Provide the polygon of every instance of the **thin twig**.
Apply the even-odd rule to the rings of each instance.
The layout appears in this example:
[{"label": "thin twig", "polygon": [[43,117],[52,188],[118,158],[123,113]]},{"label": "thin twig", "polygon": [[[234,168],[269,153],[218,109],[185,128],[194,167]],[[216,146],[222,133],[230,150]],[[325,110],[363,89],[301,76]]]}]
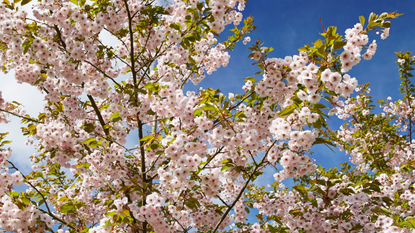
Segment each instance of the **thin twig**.
[{"label": "thin twig", "polygon": [[272,145],[270,146],[265,154],[256,167],[255,165],[254,171],[251,173],[244,186],[241,190],[236,198],[233,203],[229,206],[227,210],[223,215],[220,221],[217,223],[215,228],[212,233],[215,233],[218,229],[220,225],[228,215],[228,214],[236,204],[243,194],[246,188],[253,177],[254,175],[262,164],[267,156],[270,150],[275,144],[278,141],[274,141]]},{"label": "thin twig", "polygon": [[91,95],[87,95],[90,101],[93,108],[94,108],[95,112],[98,117],[100,123],[106,135],[107,136],[109,137],[110,135],[108,129],[106,128],[105,127],[106,124],[101,114],[99,109],[96,104],[92,96]]},{"label": "thin twig", "polygon": [[218,194],[217,196],[221,202],[229,208],[229,206]]},{"label": "thin twig", "polygon": [[23,119],[37,123],[39,123],[39,121],[23,116],[16,114],[12,112],[6,110],[0,109],[0,111],[10,114]]},{"label": "thin twig", "polygon": [[[47,215],[48,214],[49,215],[56,220],[57,220],[64,224],[70,228],[74,229],[75,231],[75,228],[67,223],[63,220],[55,216],[51,211],[47,202],[47,200],[43,194],[33,185],[28,181],[26,183],[30,185],[37,193],[39,193],[43,200],[46,207],[48,211]],[[13,163],[8,160],[7,161],[10,165],[11,163],[12,168],[20,172],[24,179],[27,180],[26,176],[21,172],[20,171]]]}]

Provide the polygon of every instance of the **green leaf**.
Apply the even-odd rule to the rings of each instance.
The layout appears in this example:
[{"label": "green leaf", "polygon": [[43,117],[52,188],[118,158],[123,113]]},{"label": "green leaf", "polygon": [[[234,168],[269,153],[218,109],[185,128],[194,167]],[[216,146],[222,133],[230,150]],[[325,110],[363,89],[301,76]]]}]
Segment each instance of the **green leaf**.
[{"label": "green leaf", "polygon": [[369,17],[369,23],[370,23],[375,19],[377,15],[373,12],[372,12]]},{"label": "green leaf", "polygon": [[354,194],[355,193],[352,189],[348,188],[342,188],[344,189],[340,189],[339,192],[346,195]]},{"label": "green leaf", "polygon": [[4,146],[5,144],[9,144],[13,141],[6,140],[4,141],[2,141],[0,145],[0,147]]},{"label": "green leaf", "polygon": [[411,223],[412,224],[412,228],[415,228],[415,217],[408,217],[404,220]]},{"label": "green leaf", "polygon": [[108,216],[114,216],[115,215],[115,211],[111,211],[113,212],[109,212],[104,215]]},{"label": "green leaf", "polygon": [[23,6],[32,1],[30,0],[24,0],[21,2],[21,6]]},{"label": "green leaf", "polygon": [[151,144],[151,145],[146,147],[145,150],[147,151],[151,150],[155,150],[160,147],[160,144],[156,143],[155,143]]},{"label": "green leaf", "polygon": [[291,211],[290,209],[289,214],[296,216],[303,214],[302,213],[300,210],[296,209],[292,210]]},{"label": "green leaf", "polygon": [[202,2],[198,2],[197,5],[198,10],[201,11],[202,11],[203,7],[203,3]]},{"label": "green leaf", "polygon": [[321,123],[321,119],[318,119],[317,121],[313,123],[313,127],[317,129],[321,128],[322,124]]},{"label": "green leaf", "polygon": [[280,111],[277,115],[278,115],[283,118],[284,117],[288,116],[292,113],[294,112],[295,108],[295,106],[293,105],[289,105],[291,106],[287,106],[284,110]]},{"label": "green leaf", "polygon": [[270,232],[273,233],[277,233],[278,232],[277,228],[276,228],[273,226],[269,224],[267,225]]},{"label": "green leaf", "polygon": [[247,81],[256,82],[256,79],[250,76],[250,77],[245,78],[244,81]]},{"label": "green leaf", "polygon": [[362,26],[363,27],[364,27],[365,21],[365,20],[364,16],[360,16],[359,19]]},{"label": "green leaf", "polygon": [[315,143],[314,141],[313,145],[318,144],[328,144],[334,147],[335,147],[335,144],[328,140],[323,138],[316,138]]},{"label": "green leaf", "polygon": [[90,165],[87,163],[79,163],[81,164],[77,164],[76,167],[80,167],[89,168]]},{"label": "green leaf", "polygon": [[392,212],[383,207],[375,207],[372,209],[372,213],[373,212],[378,214],[387,215],[389,216],[389,214],[393,213]]},{"label": "green leaf", "polygon": [[385,19],[388,15],[388,13],[386,12],[382,12],[384,13],[380,14],[379,19]]},{"label": "green leaf", "polygon": [[393,204],[393,200],[391,198],[387,197],[382,197],[382,200],[389,206]]},{"label": "green leaf", "polygon": [[200,108],[202,109],[200,110],[211,111],[216,111],[216,107],[212,105],[208,104],[206,104]]},{"label": "green leaf", "polygon": [[369,184],[370,189],[377,192],[381,192],[381,190],[379,186],[372,183]]},{"label": "green leaf", "polygon": [[21,198],[20,200],[22,203],[28,205],[26,204],[31,204],[31,200],[27,198]]},{"label": "green leaf", "polygon": [[154,83],[150,82],[146,83],[143,87],[144,88],[150,88],[154,86]]},{"label": "green leaf", "polygon": [[73,4],[78,5],[78,1],[76,0],[70,0],[70,2],[75,3]]},{"label": "green leaf", "polygon": [[312,108],[321,109],[328,109],[328,107],[327,106],[323,104],[318,103],[316,104],[311,105],[314,107]]},{"label": "green leaf", "polygon": [[151,143],[150,147],[153,151],[154,150],[160,147],[160,144],[156,143],[152,144]]},{"label": "green leaf", "polygon": [[341,41],[338,41],[334,42],[334,43],[332,47],[332,51],[337,50],[343,48],[343,46],[344,46],[348,43]]},{"label": "green leaf", "polygon": [[411,222],[407,221],[401,221],[400,223],[399,221],[399,226],[402,227],[415,228],[415,227]]},{"label": "green leaf", "polygon": [[292,187],[300,193],[300,194],[305,195],[307,194],[308,190],[307,188],[300,185],[295,185]]},{"label": "green leaf", "polygon": [[198,109],[194,111],[194,116],[202,116],[203,114],[204,113],[200,110]]},{"label": "green leaf", "polygon": [[36,129],[37,125],[30,125],[28,128],[29,131],[32,131]]},{"label": "green leaf", "polygon": [[242,118],[240,119],[246,118],[246,116],[243,111],[240,111],[234,114],[234,118]]},{"label": "green leaf", "polygon": [[180,31],[181,27],[182,26],[178,23],[172,23],[168,26],[172,28]]},{"label": "green leaf", "polygon": [[188,34],[185,38],[192,42],[196,42],[196,38],[191,34]]},{"label": "green leaf", "polygon": [[390,14],[389,12],[386,18],[387,19],[392,19],[397,17],[403,15],[403,12],[402,14],[400,13],[391,12]]},{"label": "green leaf", "polygon": [[223,166],[222,165],[221,171],[227,170],[228,169],[234,167],[233,164],[227,164]]},{"label": "green leaf", "polygon": [[185,205],[191,209],[195,209],[196,207],[196,206],[193,202],[188,201],[184,203],[186,204]]},{"label": "green leaf", "polygon": [[380,26],[384,28],[390,28],[391,22],[390,21],[386,21],[382,23],[381,24]]},{"label": "green leaf", "polygon": [[90,139],[86,139],[83,143],[83,144],[92,143],[90,142],[94,142],[97,140],[94,138],[88,138]]},{"label": "green leaf", "polygon": [[120,116],[119,117],[119,112],[116,112],[110,116],[109,120],[114,119],[114,123],[115,122],[122,120]]},{"label": "green leaf", "polygon": [[12,198],[20,196],[18,195],[20,194],[16,191],[12,191],[14,192],[11,192],[9,196]]},{"label": "green leaf", "polygon": [[61,206],[60,207],[60,211],[63,213],[67,213],[74,212],[72,211],[76,208],[75,207],[73,203],[66,203]]},{"label": "green leaf", "polygon": [[320,39],[318,39],[318,40],[313,43],[313,44],[316,48],[320,48],[323,44],[322,40]]},{"label": "green leaf", "polygon": [[88,146],[92,148],[99,146],[103,145],[102,144],[102,141],[94,141],[96,142],[93,142]]},{"label": "green leaf", "polygon": [[93,132],[95,129],[95,125],[91,123],[88,123],[84,125],[84,130],[89,133]]},{"label": "green leaf", "polygon": [[120,213],[124,215],[125,216],[130,216],[130,211],[127,209],[124,210],[120,212]]},{"label": "green leaf", "polygon": [[184,49],[188,49],[190,47],[190,43],[188,39],[184,38],[183,38],[182,42],[180,44]]},{"label": "green leaf", "polygon": [[44,200],[43,198],[37,203],[38,207],[42,206],[45,202],[45,198]]},{"label": "green leaf", "polygon": [[151,135],[147,135],[145,136],[141,139],[138,141],[150,141],[154,140],[154,137]]},{"label": "green leaf", "polygon": [[26,54],[27,53],[29,49],[31,44],[32,44],[33,40],[32,40],[28,39],[30,40],[24,42],[22,45],[23,49],[24,47],[24,52],[22,53]]},{"label": "green leaf", "polygon": [[230,159],[226,159],[224,160],[223,160],[220,162],[224,164],[229,163],[233,161]]},{"label": "green leaf", "polygon": [[88,227],[86,228],[79,232],[81,233],[85,233],[89,232],[90,227]]}]

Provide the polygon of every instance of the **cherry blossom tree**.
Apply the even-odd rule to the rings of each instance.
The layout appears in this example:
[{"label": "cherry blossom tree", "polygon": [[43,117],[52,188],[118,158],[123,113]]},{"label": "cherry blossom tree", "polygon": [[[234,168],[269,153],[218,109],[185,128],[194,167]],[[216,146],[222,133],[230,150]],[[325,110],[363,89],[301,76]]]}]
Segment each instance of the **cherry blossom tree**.
[{"label": "cherry blossom tree", "polygon": [[[176,0],[171,5],[159,6],[150,0],[44,1],[33,3],[32,17],[21,8],[31,0],[13,1],[5,0],[0,7],[0,62],[3,73],[14,70],[17,82],[30,84],[45,94],[45,105],[39,116],[29,116],[19,103],[0,98],[0,122],[6,123],[19,117],[23,124],[22,132],[39,151],[32,157],[32,171],[25,174],[9,160],[13,153],[7,146],[6,131],[0,135],[0,210],[0,228],[12,232],[177,232],[310,232],[407,232],[415,227],[414,158],[413,125],[414,88],[409,79],[414,60],[409,53],[397,53],[402,83],[402,100],[381,102],[385,113],[373,114],[368,85],[358,87],[358,81],[346,73],[363,59],[370,59],[376,54],[376,40],[369,41],[370,31],[382,31],[382,40],[389,35],[390,20],[400,15],[396,13],[370,14],[367,20],[362,16],[357,24],[340,36],[336,27],[323,28],[322,39],[299,49],[299,54],[282,58],[268,58],[271,47],[266,47],[258,40],[250,47],[252,59],[258,67],[258,74],[246,78],[242,93],[225,95],[218,90],[201,88],[196,92],[183,92],[184,85],[196,85],[210,74],[229,62],[229,52],[237,42],[248,43],[251,39],[246,35],[255,29],[252,16],[243,20],[244,0]],[[354,166],[343,164],[344,168],[328,170],[316,165],[309,152],[314,144],[336,145],[350,153]],[[271,191],[252,185],[265,168],[278,164],[284,169],[275,172]],[[351,121],[338,131],[331,130],[326,123],[328,109],[340,118]],[[218,42],[218,37],[228,24],[234,24],[233,35],[223,42]],[[117,39],[117,45],[108,45],[99,37],[103,32]],[[247,222],[247,215],[253,208],[261,211],[256,222]],[[291,189],[284,187],[281,182],[293,176],[298,183]],[[139,140],[133,146],[127,146],[127,138],[134,134]],[[25,183],[28,190],[18,193],[14,188]],[[356,97],[352,95],[356,87],[359,91]]]}]

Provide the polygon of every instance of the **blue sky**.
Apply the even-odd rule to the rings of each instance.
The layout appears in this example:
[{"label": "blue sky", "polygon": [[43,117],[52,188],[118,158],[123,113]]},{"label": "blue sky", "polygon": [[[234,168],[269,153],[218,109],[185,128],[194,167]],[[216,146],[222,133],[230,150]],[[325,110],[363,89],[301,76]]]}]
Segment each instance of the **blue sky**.
[{"label": "blue sky", "polygon": [[[378,14],[385,12],[396,12],[405,14],[391,21],[390,35],[385,41],[373,32],[369,33],[370,42],[376,40],[378,45],[376,55],[369,61],[363,60],[348,73],[353,77],[357,78],[360,84],[370,82],[371,93],[375,101],[391,96],[395,100],[400,98],[399,88],[400,82],[396,61],[395,52],[406,51],[415,51],[415,29],[413,25],[415,21],[415,1],[404,0],[396,1],[361,1],[356,0],[340,1],[326,1],[320,0],[314,1],[304,0],[276,1],[272,0],[252,1],[245,5],[244,17],[253,16],[257,29],[249,35],[252,40],[247,46],[241,43],[237,45],[234,51],[230,52],[231,58],[227,67],[220,69],[202,81],[199,85],[205,87],[219,88],[225,95],[230,92],[237,93],[242,93],[243,79],[256,73],[258,69],[247,56],[251,53],[248,47],[258,39],[265,42],[264,46],[275,48],[268,56],[281,58],[298,54],[298,48],[322,38],[319,34],[323,30],[319,19],[320,15],[325,27],[332,26],[337,26],[337,32],[344,37],[344,31],[359,22],[359,16],[363,15],[367,19],[371,12]],[[350,158],[336,148],[334,153],[324,145],[317,145],[312,148],[313,153],[312,157],[316,159],[316,163],[328,167],[336,167]],[[267,168],[262,176],[254,184],[263,185],[274,182],[273,175],[275,171],[273,168]],[[333,116],[328,124],[336,129],[344,122]],[[252,210],[248,217],[250,222],[255,221],[257,212]],[[283,183],[290,186],[293,184],[291,179]],[[196,90],[190,83],[188,88]],[[226,39],[223,35],[220,40]],[[261,79],[258,75],[257,80]]]},{"label": "blue sky", "polygon": [[[275,48],[268,56],[281,58],[298,54],[298,48],[322,38],[319,34],[323,30],[319,19],[320,15],[325,27],[332,26],[337,26],[337,32],[344,37],[344,31],[359,22],[359,16],[363,15],[367,19],[371,12],[378,14],[385,12],[405,13],[392,21],[390,35],[385,41],[373,32],[369,33],[370,42],[376,40],[378,45],[376,55],[369,61],[363,60],[348,73],[353,77],[357,77],[360,85],[369,82],[374,100],[385,99],[390,96],[395,100],[400,99],[399,87],[400,81],[397,68],[395,52],[404,51],[415,51],[415,28],[413,24],[415,20],[415,1],[366,1],[351,0],[347,1],[310,1],[306,0],[278,1],[269,0],[251,1],[245,5],[244,17],[253,16],[257,29],[249,35],[252,40],[248,45],[238,44],[234,51],[230,52],[231,58],[227,67],[221,68],[203,80],[199,85],[205,87],[210,87],[221,90],[225,95],[230,92],[237,93],[242,93],[243,79],[254,74],[259,70],[256,66],[252,66],[252,61],[247,57],[250,53],[248,47],[258,39],[265,43],[264,46]],[[340,163],[348,160],[344,153],[338,151],[334,153],[322,144],[313,148],[315,159],[324,166],[336,166]],[[333,121],[328,123],[334,127],[338,127],[343,122],[332,117]],[[190,84],[188,88],[194,90],[198,89]],[[220,41],[224,40],[227,36],[221,36]],[[262,77],[257,76],[257,81]]]},{"label": "blue sky", "polygon": [[[252,39],[251,44],[259,38],[265,42],[264,46],[271,46],[275,50],[269,54],[274,57],[284,57],[288,55],[293,55],[298,53],[297,49],[318,39],[322,38],[318,33],[323,31],[319,19],[320,15],[325,27],[332,26],[338,26],[337,32],[343,36],[346,29],[351,27],[359,21],[358,16],[363,15],[366,19],[372,11],[378,14],[385,12],[396,12],[405,14],[392,21],[389,38],[381,40],[379,35],[369,33],[370,43],[374,38],[378,44],[378,51],[371,61],[363,61],[349,72],[351,76],[355,76],[361,83],[371,82],[375,98],[386,98],[389,94],[393,97],[398,97],[400,92],[394,93],[390,89],[396,90],[399,85],[395,60],[394,52],[413,50],[415,46],[414,36],[415,32],[413,25],[415,18],[415,1],[375,1],[358,1],[354,0],[344,1],[307,1],[303,0],[283,1],[276,1],[268,0],[255,2],[251,0],[246,6],[246,10],[242,13],[246,16],[253,16],[257,29],[250,35]],[[257,71],[247,57],[250,52],[241,42],[231,54],[231,60],[228,66],[221,69],[200,83],[203,86],[212,86],[219,85],[224,92],[238,91],[243,84],[243,78],[253,75]]]}]

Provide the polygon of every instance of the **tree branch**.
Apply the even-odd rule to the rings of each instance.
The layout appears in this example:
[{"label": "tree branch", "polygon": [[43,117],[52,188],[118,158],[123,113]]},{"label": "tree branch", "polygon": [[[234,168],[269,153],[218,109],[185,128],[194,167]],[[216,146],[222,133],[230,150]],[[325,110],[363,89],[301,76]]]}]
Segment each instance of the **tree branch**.
[{"label": "tree branch", "polygon": [[6,110],[0,109],[0,111],[10,114],[23,119],[37,123],[39,123],[39,121],[23,116],[17,114]]},{"label": "tree branch", "polygon": [[105,134],[105,135],[109,137],[110,135],[108,129],[105,128],[106,123],[105,122],[101,114],[99,109],[96,104],[92,96],[91,95],[87,95],[96,114],[98,118],[103,130],[104,130]]},{"label": "tree branch", "polygon": [[[48,205],[47,200],[43,194],[33,185],[29,182],[27,181],[26,183],[28,184],[40,195],[44,202],[47,209],[47,214],[49,215],[56,220],[57,220],[65,225],[70,228],[75,230],[77,229],[67,223],[63,220],[53,214],[50,209]],[[12,168],[20,172],[24,179],[27,180],[26,176],[21,172],[20,171],[13,163],[8,160],[7,161],[10,165],[11,163]],[[39,210],[43,211],[40,209],[39,209]]]},{"label": "tree branch", "polygon": [[253,177],[254,175],[262,164],[267,156],[271,148],[275,145],[276,141],[274,141],[274,143],[270,146],[265,154],[261,160],[255,168],[253,172],[251,173],[244,186],[241,190],[236,198],[233,203],[229,206],[228,207],[227,211],[225,212],[219,222],[217,223],[215,228],[212,233],[215,233],[218,229],[220,225],[224,220],[233,207],[234,207],[239,199],[240,199],[249,183]]}]

